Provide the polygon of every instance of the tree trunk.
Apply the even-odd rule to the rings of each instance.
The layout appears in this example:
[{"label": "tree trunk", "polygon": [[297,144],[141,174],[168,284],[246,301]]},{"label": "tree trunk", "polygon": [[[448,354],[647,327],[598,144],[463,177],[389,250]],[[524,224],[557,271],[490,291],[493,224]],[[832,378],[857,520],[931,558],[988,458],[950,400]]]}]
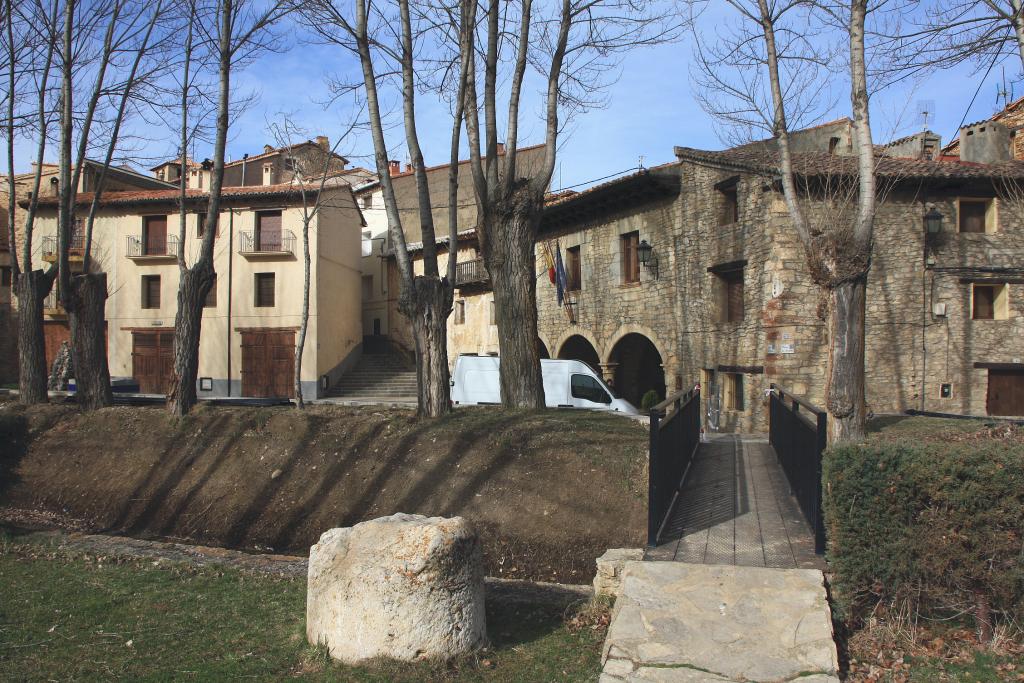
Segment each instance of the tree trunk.
[{"label": "tree trunk", "polygon": [[175,416],[186,416],[197,402],[196,385],[198,373],[199,345],[201,332],[202,312],[206,296],[213,284],[214,273],[203,260],[194,266],[182,272],[177,301],[177,310],[175,320],[174,371],[167,399],[168,410]]},{"label": "tree trunk", "polygon": [[46,366],[44,333],[42,316],[43,302],[53,286],[56,272],[34,271],[20,273],[16,283],[15,292],[18,302],[18,316],[19,396],[21,403],[28,405],[48,402],[47,388],[48,370]]},{"label": "tree trunk", "polygon": [[80,407],[86,410],[93,410],[111,405],[113,401],[108,364],[104,324],[105,318],[105,303],[108,295],[106,274],[101,272],[76,275],[70,280],[75,306],[68,311],[68,316],[71,338],[72,362],[76,387],[76,399]]},{"label": "tree trunk", "polygon": [[304,409],[305,404],[302,392],[301,380],[302,372],[302,361],[308,329],[311,273],[311,260],[309,246],[309,221],[305,220],[303,227],[303,294],[301,320],[298,338],[295,348],[294,372],[293,381],[296,405],[297,409]]},{"label": "tree trunk", "polygon": [[487,237],[483,242],[485,259],[493,288],[500,360],[500,387],[503,406],[510,408],[544,408],[545,401],[537,340],[536,274],[535,241],[540,215],[540,203],[524,183],[507,203],[499,204],[483,215],[483,224],[488,226]]},{"label": "tree trunk", "polygon": [[829,289],[829,376],[827,392],[827,408],[831,418],[832,442],[859,441],[865,437],[865,393],[864,364],[866,275],[856,279],[839,283]]},{"label": "tree trunk", "polygon": [[439,417],[451,413],[450,382],[447,348],[447,320],[452,310],[453,288],[446,280],[424,276],[416,276],[413,281],[413,296],[405,298],[409,302],[402,311],[409,317],[415,342],[418,400],[418,415],[425,417]]}]

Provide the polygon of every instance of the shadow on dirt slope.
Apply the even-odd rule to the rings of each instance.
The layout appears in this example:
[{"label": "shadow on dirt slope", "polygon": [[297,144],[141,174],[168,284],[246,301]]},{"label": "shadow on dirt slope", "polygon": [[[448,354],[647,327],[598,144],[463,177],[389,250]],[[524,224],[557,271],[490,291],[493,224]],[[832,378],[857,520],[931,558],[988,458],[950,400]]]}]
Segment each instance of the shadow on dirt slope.
[{"label": "shadow on dirt slope", "polygon": [[83,521],[88,528],[138,536],[167,537],[245,549],[305,553],[324,530],[398,512],[468,517],[480,530],[489,575],[580,583],[590,581],[595,559],[609,547],[640,546],[646,521],[646,430],[630,419],[579,411],[508,412],[497,409],[463,409],[441,420],[419,420],[411,412],[319,406],[300,412],[287,408],[244,408],[202,407],[186,420],[172,420],[161,409],[116,407],[85,416],[68,407],[49,406],[41,410],[0,408],[0,425],[31,437],[3,441],[4,484],[0,484],[0,506],[62,513]]}]

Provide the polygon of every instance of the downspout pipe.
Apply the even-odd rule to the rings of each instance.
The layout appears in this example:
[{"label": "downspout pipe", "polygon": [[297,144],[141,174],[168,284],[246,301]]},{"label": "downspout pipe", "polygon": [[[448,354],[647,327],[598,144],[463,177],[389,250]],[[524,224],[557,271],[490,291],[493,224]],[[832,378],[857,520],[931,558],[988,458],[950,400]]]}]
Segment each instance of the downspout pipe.
[{"label": "downspout pipe", "polygon": [[[228,397],[232,396],[231,382],[232,380],[232,355],[231,351],[233,343],[232,330],[232,306],[233,296],[232,292],[233,284],[233,241],[234,235],[233,226],[234,210],[232,207],[229,211],[229,224],[228,228],[229,236],[228,267],[228,281],[227,314],[226,318],[227,326],[226,332],[227,370],[227,382],[228,380],[227,393]],[[243,177],[244,175],[244,161],[243,163]]]}]

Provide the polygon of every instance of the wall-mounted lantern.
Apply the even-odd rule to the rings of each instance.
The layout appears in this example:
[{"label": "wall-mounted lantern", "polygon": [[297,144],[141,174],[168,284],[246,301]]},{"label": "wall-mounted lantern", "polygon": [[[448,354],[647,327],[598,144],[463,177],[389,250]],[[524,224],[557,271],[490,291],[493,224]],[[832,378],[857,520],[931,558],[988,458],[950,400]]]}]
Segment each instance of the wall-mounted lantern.
[{"label": "wall-mounted lantern", "polygon": [[653,248],[646,240],[641,240],[638,247],[639,262],[645,267],[650,267]]},{"label": "wall-mounted lantern", "polygon": [[943,214],[933,207],[924,215],[924,222],[927,234],[933,236],[939,234],[942,229]]}]

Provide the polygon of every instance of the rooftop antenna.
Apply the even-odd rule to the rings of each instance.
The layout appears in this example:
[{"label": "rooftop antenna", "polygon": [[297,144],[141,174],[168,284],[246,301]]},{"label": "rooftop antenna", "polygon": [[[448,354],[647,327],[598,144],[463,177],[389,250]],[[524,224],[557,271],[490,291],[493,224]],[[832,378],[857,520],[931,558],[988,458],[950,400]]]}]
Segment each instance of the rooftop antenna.
[{"label": "rooftop antenna", "polygon": [[917,104],[917,111],[918,123],[920,123],[923,131],[927,131],[932,123],[934,123],[936,116],[936,105],[934,100],[919,100]]},{"label": "rooftop antenna", "polygon": [[642,171],[645,167],[644,166],[644,155],[639,155],[638,160],[638,170]]},{"label": "rooftop antenna", "polygon": [[1002,69],[1002,82],[997,86],[996,93],[996,104],[1001,109],[1005,109],[1013,100],[1012,84],[1008,88],[1005,72],[1005,65]]}]

